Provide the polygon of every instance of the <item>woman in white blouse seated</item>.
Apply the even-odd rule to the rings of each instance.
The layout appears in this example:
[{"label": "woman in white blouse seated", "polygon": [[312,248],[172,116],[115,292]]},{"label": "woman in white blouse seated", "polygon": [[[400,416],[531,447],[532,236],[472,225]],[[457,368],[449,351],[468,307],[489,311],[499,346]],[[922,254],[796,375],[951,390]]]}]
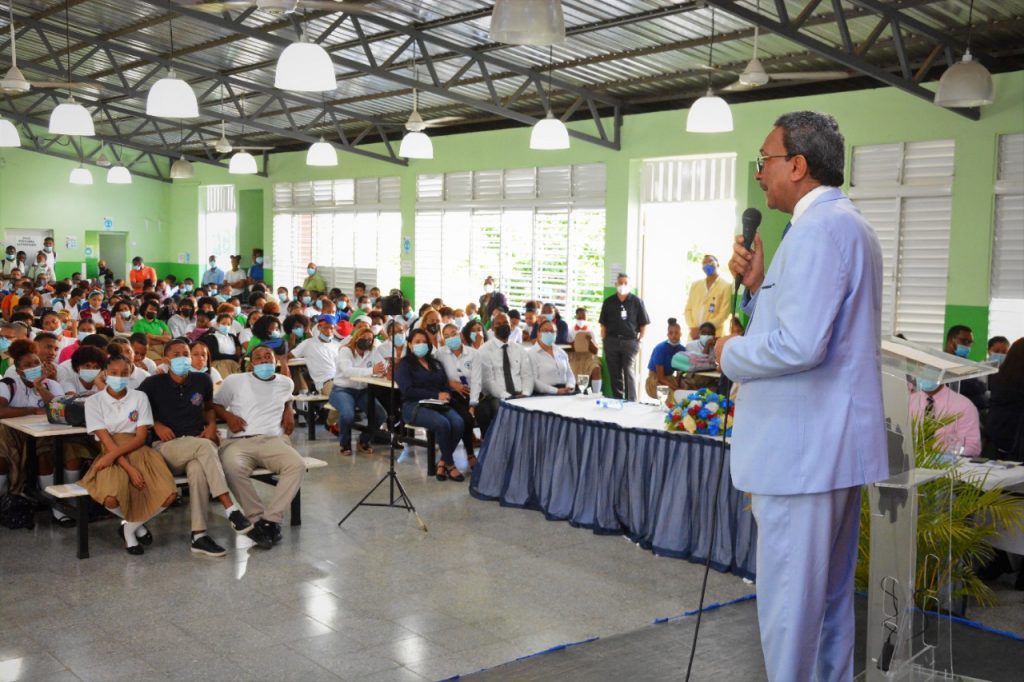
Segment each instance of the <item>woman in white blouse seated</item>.
[{"label": "woman in white blouse seated", "polygon": [[[467,325],[463,327],[461,333],[464,343],[469,347],[475,350],[479,350],[487,340],[487,335],[482,324],[479,320],[471,320]],[[512,342],[510,334],[510,343]]]},{"label": "woman in white blouse seated", "polygon": [[385,422],[386,414],[382,406],[373,397],[366,383],[353,380],[354,376],[359,377],[384,374],[385,365],[382,361],[374,362],[372,330],[366,325],[359,325],[352,332],[349,344],[340,348],[337,357],[337,369],[332,390],[328,401],[337,410],[338,418],[340,453],[343,457],[352,455],[351,442],[351,433],[357,405],[367,415],[368,427],[359,437],[358,450],[364,453],[372,453],[371,438],[374,431]]},{"label": "woman in white blouse seated", "polygon": [[221,375],[225,377],[240,371],[240,363],[242,355],[242,348],[237,336],[232,330],[233,317],[228,313],[222,312],[217,314],[216,325],[212,333],[205,334],[199,339],[208,346],[213,367],[217,369]]},{"label": "woman in white blouse seated", "polygon": [[536,394],[559,395],[575,393],[575,378],[571,370],[568,357],[564,350],[554,344],[557,336],[555,321],[545,319],[538,327],[537,343],[528,350],[534,379],[534,390]]},{"label": "woman in white blouse seated", "polygon": [[466,344],[466,340],[455,324],[447,324],[442,331],[445,346],[435,354],[445,371],[451,391],[451,405],[464,421],[464,428],[462,439],[467,455],[467,459],[471,470],[476,463],[473,448],[473,430],[475,423],[469,409],[470,382],[473,364],[476,358],[476,350]]},{"label": "woman in white blouse seated", "polygon": [[384,326],[383,333],[385,340],[380,343],[374,351],[374,356],[373,360],[374,364],[384,361],[386,365],[391,365],[392,355],[394,352],[394,361],[397,363],[404,355],[406,351],[406,337],[405,328],[401,321],[397,320],[391,320]]},{"label": "woman in white blouse seated", "polygon": [[133,364],[119,353],[112,356],[106,366],[106,389],[86,400],[86,429],[99,440],[104,454],[96,458],[81,484],[93,499],[124,520],[119,533],[129,554],[143,555],[143,545],[152,544],[152,535],[143,525],[172,504],[178,496],[174,478],[161,455],[146,445],[149,429],[153,424],[151,407],[145,394],[128,387]]}]

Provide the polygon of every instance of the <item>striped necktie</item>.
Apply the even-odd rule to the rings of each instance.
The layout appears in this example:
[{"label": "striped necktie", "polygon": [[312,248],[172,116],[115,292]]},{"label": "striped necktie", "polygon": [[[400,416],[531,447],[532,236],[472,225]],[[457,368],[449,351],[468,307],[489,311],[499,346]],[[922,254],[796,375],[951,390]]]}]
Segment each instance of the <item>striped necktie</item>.
[{"label": "striped necktie", "polygon": [[932,395],[928,395],[926,401],[925,415],[929,417],[933,416],[934,412],[934,398]]}]

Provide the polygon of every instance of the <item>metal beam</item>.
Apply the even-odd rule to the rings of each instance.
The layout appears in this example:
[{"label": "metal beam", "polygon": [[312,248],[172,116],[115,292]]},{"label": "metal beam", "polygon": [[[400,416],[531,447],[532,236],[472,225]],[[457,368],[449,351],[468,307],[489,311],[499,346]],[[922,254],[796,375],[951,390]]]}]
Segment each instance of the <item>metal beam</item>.
[{"label": "metal beam", "polygon": [[[766,14],[759,14],[739,0],[705,0],[706,4],[713,6],[737,17],[783,36],[800,46],[846,67],[930,102],[934,100],[934,92],[922,87],[909,68],[910,59],[901,31],[911,33],[920,41],[933,45],[941,45],[948,64],[953,64],[953,50],[958,47],[949,36],[934,30],[893,8],[875,0],[848,0],[852,3],[887,21],[902,73],[895,74],[867,60],[871,50],[863,51],[851,40],[845,28],[849,14],[844,2],[834,0],[835,21],[839,26],[844,45],[838,47],[824,42],[805,29],[805,23],[795,27],[782,13],[778,19]],[[977,121],[981,116],[977,108],[950,110]],[[875,39],[882,31],[876,28]],[[776,6],[785,6],[780,1]],[[987,57],[981,54],[982,61]],[[917,78],[923,77],[923,71]]]}]

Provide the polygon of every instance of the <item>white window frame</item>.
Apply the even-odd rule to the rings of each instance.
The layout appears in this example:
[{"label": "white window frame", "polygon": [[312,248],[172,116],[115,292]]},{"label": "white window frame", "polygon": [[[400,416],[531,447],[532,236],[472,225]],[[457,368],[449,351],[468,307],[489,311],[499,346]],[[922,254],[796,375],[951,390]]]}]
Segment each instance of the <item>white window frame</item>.
[{"label": "white window frame", "polygon": [[1005,335],[1011,342],[1024,336],[1024,132],[999,135],[997,181],[994,188],[994,202],[991,289],[988,336]]},{"label": "white window frame", "polygon": [[[205,263],[211,255],[216,256],[218,265],[223,269],[228,267],[229,256],[238,254],[238,221],[236,188],[232,185],[208,185],[199,187],[198,262]],[[227,239],[222,238],[211,241],[213,230],[229,230],[231,234]]]}]

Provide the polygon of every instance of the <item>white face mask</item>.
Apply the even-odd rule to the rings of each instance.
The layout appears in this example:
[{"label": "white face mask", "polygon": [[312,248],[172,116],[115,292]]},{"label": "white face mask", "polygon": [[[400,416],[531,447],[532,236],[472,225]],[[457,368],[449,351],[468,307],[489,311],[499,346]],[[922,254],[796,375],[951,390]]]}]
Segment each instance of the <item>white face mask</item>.
[{"label": "white face mask", "polygon": [[630,292],[630,288],[628,284],[617,285],[617,292],[621,295],[628,295]]},{"label": "white face mask", "polygon": [[493,292],[493,285],[488,284],[484,286],[484,289],[485,293],[489,294]]}]

